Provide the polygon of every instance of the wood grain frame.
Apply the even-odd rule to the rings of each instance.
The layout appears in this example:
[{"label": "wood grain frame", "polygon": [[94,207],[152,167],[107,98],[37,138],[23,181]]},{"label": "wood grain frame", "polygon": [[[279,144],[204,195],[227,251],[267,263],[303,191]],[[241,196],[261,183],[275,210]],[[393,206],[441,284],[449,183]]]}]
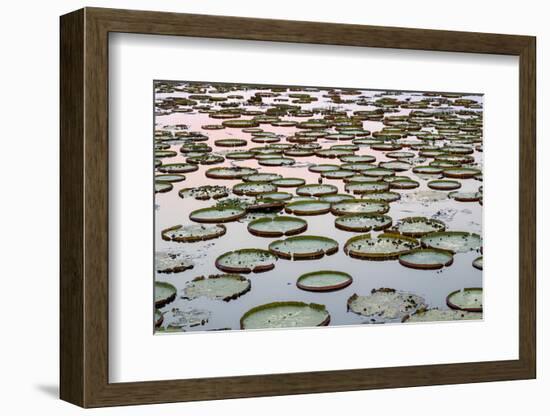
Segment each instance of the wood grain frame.
[{"label": "wood grain frame", "polygon": [[[61,158],[60,333],[60,395],[62,399],[83,407],[91,407],[344,391],[370,389],[527,379],[536,377],[536,164],[536,64],[536,38],[526,36],[444,31],[199,15],[92,8],[85,8],[60,17],[60,62]],[[519,133],[520,181],[519,321],[519,360],[298,373],[127,383],[109,383],[108,374],[108,67],[108,34],[115,32],[355,46],[511,55],[519,56],[520,73],[518,110],[520,117]]]}]

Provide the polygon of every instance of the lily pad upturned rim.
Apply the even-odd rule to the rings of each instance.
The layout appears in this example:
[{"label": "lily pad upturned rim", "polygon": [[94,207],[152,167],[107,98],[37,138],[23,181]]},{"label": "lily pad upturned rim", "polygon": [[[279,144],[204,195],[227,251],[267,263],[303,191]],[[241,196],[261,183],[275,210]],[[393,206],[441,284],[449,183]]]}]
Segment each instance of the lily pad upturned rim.
[{"label": "lily pad upturned rim", "polygon": [[346,204],[359,204],[363,203],[375,205],[376,204],[380,205],[380,209],[375,212],[364,212],[362,213],[380,214],[384,214],[388,212],[390,208],[389,204],[384,201],[368,199],[351,199],[345,200],[335,203],[331,205],[330,210],[332,214],[337,216],[351,214],[357,214],[362,212],[344,211],[340,207]]},{"label": "lily pad upturned rim", "polygon": [[[347,240],[344,246],[344,252],[351,257],[370,260],[395,260],[402,254],[407,253],[421,246],[418,240],[411,237],[403,236],[399,234],[389,233],[383,233],[373,238],[370,233],[367,233],[352,237]],[[349,245],[357,241],[364,239],[369,239],[376,240],[385,238],[390,239],[403,240],[415,245],[414,247],[404,250],[393,252],[384,252],[372,253],[359,251],[350,249]]]},{"label": "lily pad upturned rim", "polygon": [[480,242],[479,247],[472,248],[465,251],[469,251],[477,249],[481,247],[481,236],[476,233],[464,231],[442,231],[440,232],[435,232],[426,234],[419,239],[423,247],[430,248],[440,249],[448,251],[456,254],[455,250],[447,249],[443,249],[439,247],[432,245],[431,246],[429,242],[425,241],[435,237],[440,237],[445,235],[452,236],[463,236],[467,237],[472,236],[479,238]]},{"label": "lily pad upturned rim", "polygon": [[[458,189],[462,186],[460,182],[451,180],[434,180],[429,182],[428,182],[427,186],[432,189],[436,190],[440,190],[449,191]],[[443,186],[441,185],[446,184],[448,185]],[[453,186],[448,186],[451,185]]]},{"label": "lily pad upturned rim", "polygon": [[[305,196],[318,197],[329,195],[333,195],[338,193],[338,187],[330,184],[305,184],[296,188],[296,194],[301,196]],[[312,191],[308,191],[311,189]],[[314,190],[317,189],[317,191]]]},{"label": "lily pad upturned rim", "polygon": [[[271,218],[272,217],[259,218],[252,221],[248,224],[247,228],[250,233],[257,236],[264,237],[274,237],[291,236],[299,234],[307,230],[308,225],[306,221],[302,219],[297,217],[283,216],[278,216]],[[265,231],[254,229],[258,224],[262,224],[276,222],[286,222],[291,221],[302,224],[300,226],[292,229],[288,231]]]},{"label": "lily pad upturned rim", "polygon": [[479,291],[483,292],[483,288],[481,287],[466,287],[468,288],[460,289],[456,290],[448,294],[446,298],[446,303],[451,309],[460,310],[471,312],[483,312],[483,308],[469,308],[461,307],[455,304],[450,300],[452,296],[453,296],[463,291]]},{"label": "lily pad upturned rim", "polygon": [[[347,273],[339,271],[329,270],[320,270],[318,271],[310,272],[303,274],[298,278],[296,282],[296,286],[300,289],[307,291],[316,292],[325,292],[334,291],[345,288],[353,283],[353,279],[351,275]],[[323,274],[328,274],[328,273],[340,276],[346,278],[343,282],[338,284],[322,286],[309,286],[302,281],[312,276]]]},{"label": "lily pad upturned rim", "polygon": [[[203,282],[207,281],[211,279],[230,279],[237,280],[241,282],[247,282],[247,285],[241,290],[236,291],[231,294],[224,297],[213,297],[207,296],[208,298],[215,299],[219,299],[227,302],[238,298],[251,290],[251,281],[243,276],[236,274],[214,274],[207,277],[203,276],[196,277],[189,282],[184,289],[184,294],[188,295],[187,294],[187,289],[192,285],[197,282]],[[194,300],[195,298],[189,298]]]},{"label": "lily pad upturned rim", "polygon": [[227,228],[222,224],[204,224],[204,226],[210,226],[217,229],[215,232],[214,230],[210,233],[202,236],[192,237],[171,237],[167,235],[170,232],[179,230],[185,226],[180,224],[165,229],[161,231],[161,238],[166,241],[185,242],[192,242],[205,241],[213,239],[218,238],[226,234]]},{"label": "lily pad upturned rim", "polygon": [[[357,213],[355,214],[348,214],[336,217],[335,220],[335,227],[341,230],[355,232],[360,232],[379,231],[384,230],[391,227],[393,221],[391,217],[383,214],[371,214]],[[381,225],[377,226],[349,227],[351,226],[345,224],[345,221],[354,218],[380,218],[386,220]]]},{"label": "lily pad upturned rim", "polygon": [[[247,248],[243,249],[239,249],[223,253],[215,259],[215,266],[219,269],[225,272],[232,273],[259,273],[268,271],[273,269],[277,260],[277,256],[269,251],[261,249],[251,248]],[[251,267],[242,267],[236,266],[234,267],[220,264],[221,259],[225,257],[237,253],[259,253],[270,256],[273,260],[270,264],[258,265]]]},{"label": "lily pad upturned rim", "polygon": [[[238,208],[220,208],[213,206],[215,207],[210,207],[198,209],[193,211],[189,214],[189,219],[195,222],[200,223],[221,223],[234,221],[239,219],[246,215],[246,210]],[[232,215],[222,216],[215,218],[210,219],[208,218],[203,218],[197,217],[197,213],[198,214],[210,211],[225,211],[223,210],[232,211],[238,211]]]},{"label": "lily pad upturned rim", "polygon": [[[291,213],[295,215],[309,216],[314,215],[321,215],[330,212],[331,208],[331,203],[318,200],[306,200],[304,201],[299,201],[291,202],[285,206],[285,210],[287,213]],[[299,208],[304,207],[309,204],[318,204],[323,207],[318,209],[312,210],[305,210]]]},{"label": "lily pad upturned rim", "polygon": [[[280,258],[296,260],[299,259],[317,259],[334,254],[339,250],[339,243],[335,240],[328,237],[312,235],[300,235],[290,237],[283,240],[276,240],[270,243],[268,247],[269,251]],[[293,252],[287,252],[276,249],[275,246],[280,243],[299,241],[304,241],[307,240],[311,240],[312,242],[319,241],[330,243],[332,246],[327,249],[317,249],[306,252],[297,253]]]},{"label": "lily pad upturned rim", "polygon": [[[395,231],[406,236],[417,238],[430,233],[435,232],[442,232],[446,230],[446,224],[442,221],[437,219],[419,216],[415,216],[413,217],[406,217],[399,220],[395,227]],[[415,222],[421,222],[426,223],[432,225],[436,225],[440,228],[435,231],[430,231],[424,232],[420,231],[414,232],[405,232],[400,229],[401,226],[405,224],[413,223]]]},{"label": "lily pad upturned rim", "polygon": [[325,319],[315,326],[325,326],[329,325],[330,321],[330,315],[328,311],[325,306],[320,304],[314,303],[309,303],[298,301],[278,301],[265,304],[259,305],[250,309],[246,312],[243,315],[240,319],[240,329],[247,329],[244,324],[244,321],[253,314],[262,310],[279,307],[290,306],[305,307],[309,307],[326,313]]},{"label": "lily pad upturned rim", "polygon": [[[205,172],[205,176],[214,179],[225,179],[229,180],[238,179],[251,174],[257,173],[258,171],[257,169],[246,167],[230,167],[226,166],[224,167],[217,167],[209,169]],[[234,173],[227,175],[223,174],[223,175],[215,173],[221,171],[226,170]]]},{"label": "lily pad upturned rim", "polygon": [[162,281],[155,281],[155,291],[157,287],[160,287],[171,290],[171,294],[168,296],[158,300],[155,299],[155,306],[156,308],[160,308],[170,303],[175,300],[177,293],[177,289],[175,286],[170,283]]},{"label": "lily pad upturned rim", "polygon": [[[453,254],[448,251],[439,249],[429,248],[422,248],[418,249],[414,249],[406,253],[399,255],[398,260],[400,264],[406,267],[423,270],[434,270],[439,269],[450,266],[453,262]],[[407,256],[415,255],[413,254],[418,253],[426,253],[429,252],[435,253],[447,256],[447,261],[443,263],[444,262],[433,263],[429,264],[425,263],[420,263],[409,260],[407,260]]]}]

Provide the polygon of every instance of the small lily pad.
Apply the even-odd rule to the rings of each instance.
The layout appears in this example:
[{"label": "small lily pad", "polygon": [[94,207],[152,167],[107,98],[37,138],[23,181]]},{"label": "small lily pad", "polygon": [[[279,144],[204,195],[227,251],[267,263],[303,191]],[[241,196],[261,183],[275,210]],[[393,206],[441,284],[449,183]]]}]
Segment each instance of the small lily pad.
[{"label": "small lily pad", "polygon": [[281,179],[276,179],[271,182],[273,184],[277,186],[278,187],[288,188],[293,187],[297,187],[302,185],[305,184],[305,180],[301,178],[279,178]]},{"label": "small lily pad", "polygon": [[439,190],[453,190],[458,189],[461,187],[461,183],[457,181],[449,180],[434,180],[427,183],[428,187],[432,189]]},{"label": "small lily pad", "polygon": [[165,193],[170,191],[173,189],[173,185],[171,183],[167,182],[159,182],[155,181],[154,185],[155,193]]},{"label": "small lily pad", "polygon": [[245,146],[247,145],[247,141],[243,139],[229,138],[227,139],[223,139],[215,140],[214,143],[216,146],[223,147],[240,147]]},{"label": "small lily pad", "polygon": [[264,193],[269,192],[273,192],[277,190],[277,186],[274,185],[268,182],[245,182],[237,184],[233,187],[233,192],[237,195],[255,196]]},{"label": "small lily pad", "polygon": [[482,288],[464,288],[464,289],[455,291],[449,294],[446,299],[446,303],[450,308],[455,309],[472,312],[482,312],[483,292]]},{"label": "small lily pad", "polygon": [[205,172],[205,176],[214,179],[228,179],[226,180],[235,179],[239,179],[245,176],[257,173],[256,169],[245,167],[218,167],[209,169]]},{"label": "small lily pad", "polygon": [[214,185],[204,185],[199,187],[191,188],[187,188],[181,189],[178,193],[181,198],[186,198],[191,197],[200,200],[217,199],[228,196],[229,192],[228,188],[224,186]]},{"label": "small lily pad", "polygon": [[164,164],[156,169],[159,171],[165,173],[186,173],[193,172],[198,170],[198,168],[195,164],[185,163],[175,163],[171,164]]}]

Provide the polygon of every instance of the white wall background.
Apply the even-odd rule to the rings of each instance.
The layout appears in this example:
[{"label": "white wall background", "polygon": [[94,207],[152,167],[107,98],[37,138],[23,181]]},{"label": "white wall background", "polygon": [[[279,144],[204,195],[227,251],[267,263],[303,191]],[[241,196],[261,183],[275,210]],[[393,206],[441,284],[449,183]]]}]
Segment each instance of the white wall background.
[{"label": "white wall background", "polygon": [[545,354],[550,332],[548,328],[549,310],[542,302],[550,296],[550,285],[544,282],[543,257],[545,245],[541,235],[550,235],[549,223],[542,218],[542,211],[550,209],[543,188],[549,170],[541,166],[550,155],[550,147],[543,139],[544,102],[550,102],[546,62],[550,53],[550,30],[545,2],[535,0],[511,1],[479,1],[463,0],[450,6],[439,1],[412,2],[404,0],[369,2],[342,0],[336,2],[281,0],[270,2],[235,0],[223,2],[212,0],[190,1],[164,0],[79,1],[55,0],[45,2],[20,0],[4,3],[0,17],[1,42],[1,100],[0,157],[2,200],[0,205],[1,319],[3,333],[0,345],[0,408],[4,414],[33,414],[75,415],[84,411],[58,400],[58,89],[59,85],[58,66],[58,16],[84,6],[96,6],[286,19],[536,35],[538,43],[538,152],[539,174],[538,191],[539,325],[539,379],[526,381],[329,394],[118,408],[87,411],[92,415],[143,415],[174,414],[199,416],[217,414],[266,415],[295,414],[299,412],[314,412],[318,415],[332,415],[351,410],[368,413],[440,415],[487,414],[514,415],[519,414],[544,415],[549,413],[550,363]]}]

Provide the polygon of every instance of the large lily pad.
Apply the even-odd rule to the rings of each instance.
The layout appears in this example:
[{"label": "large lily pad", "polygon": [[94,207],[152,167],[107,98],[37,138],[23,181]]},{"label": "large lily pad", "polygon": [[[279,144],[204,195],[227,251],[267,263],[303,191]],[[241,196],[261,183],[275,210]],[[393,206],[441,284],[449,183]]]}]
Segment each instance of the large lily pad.
[{"label": "large lily pad", "polygon": [[285,207],[285,212],[297,215],[319,215],[324,214],[329,212],[331,208],[331,204],[329,202],[325,202],[316,200],[306,200],[302,201],[298,201],[289,203]]},{"label": "large lily pad", "polygon": [[457,181],[449,180],[434,180],[427,183],[428,187],[432,189],[439,190],[453,190],[458,189],[461,187],[461,183]]},{"label": "large lily pad", "polygon": [[251,234],[264,237],[278,237],[295,235],[304,232],[307,228],[307,222],[304,220],[296,217],[284,216],[278,216],[273,218],[261,218],[251,221],[248,225],[248,230]]},{"label": "large lily pad", "polygon": [[276,240],[269,245],[269,251],[282,258],[295,260],[302,259],[316,259],[324,256],[333,254],[338,251],[338,242],[328,237],[316,236],[300,236],[290,237],[284,240]]},{"label": "large lily pad", "polygon": [[455,309],[472,312],[482,312],[483,308],[482,304],[483,302],[483,292],[482,288],[464,288],[464,289],[455,291],[449,294],[446,299],[446,303],[450,308]]},{"label": "large lily pad", "polygon": [[206,278],[202,276],[195,278],[185,287],[184,292],[186,298],[191,299],[195,299],[201,297],[206,297],[210,299],[228,301],[235,299],[251,290],[251,282],[242,276],[234,274],[221,274],[219,275],[211,275]]},{"label": "large lily pad", "polygon": [[443,310],[435,308],[430,309],[421,309],[411,315],[404,317],[403,322],[413,323],[418,322],[452,321],[465,320],[481,320],[483,317],[482,313],[476,312],[470,312],[459,310]]},{"label": "large lily pad", "polygon": [[171,302],[176,298],[177,290],[172,284],[165,282],[156,281],[154,287],[155,308],[160,308]]},{"label": "large lily pad", "polygon": [[340,216],[335,219],[335,227],[346,231],[361,232],[367,232],[372,230],[377,231],[384,230],[392,225],[392,218],[388,216],[379,214],[350,214],[346,215]]},{"label": "large lily pad", "polygon": [[397,259],[401,254],[410,252],[410,251],[419,247],[420,245],[416,239],[395,234],[384,233],[373,239],[370,234],[366,234],[350,238],[346,243],[344,247],[345,253],[356,258],[371,260],[388,260]]},{"label": "large lily pad", "polygon": [[217,199],[228,196],[229,192],[228,188],[224,186],[214,185],[204,185],[199,187],[191,188],[187,188],[181,189],[178,193],[181,198],[187,198],[191,197],[200,200]]},{"label": "large lily pad", "polygon": [[270,182],[273,184],[277,186],[278,187],[288,188],[301,186],[301,185],[305,184],[305,180],[301,178],[279,178],[281,179],[276,179]]},{"label": "large lily pad", "polygon": [[399,256],[399,262],[404,266],[417,269],[429,270],[438,269],[451,265],[453,261],[453,256],[449,251],[434,249],[415,249]]},{"label": "large lily pad", "polygon": [[303,196],[308,196],[317,197],[334,194],[338,193],[338,189],[336,186],[327,184],[307,184],[309,185],[304,185],[297,188],[296,191],[297,194]]},{"label": "large lily pad", "polygon": [[430,218],[422,217],[407,217],[402,219],[396,224],[395,229],[398,232],[404,235],[412,237],[420,237],[426,234],[434,232],[439,232],[444,231],[446,227],[445,223],[439,220]]},{"label": "large lily pad", "polygon": [[226,206],[228,207],[213,207],[205,208],[193,211],[189,214],[189,218],[193,221],[201,223],[221,223],[233,221],[237,220],[242,217],[246,214],[246,210],[238,207]]},{"label": "large lily pad", "polygon": [[155,268],[158,273],[176,273],[184,271],[190,269],[194,267],[193,263],[186,254],[179,252],[165,251],[155,252]]},{"label": "large lily pad", "polygon": [[349,310],[357,314],[371,318],[371,322],[399,322],[406,316],[425,306],[425,299],[415,294],[407,292],[400,292],[393,289],[383,288],[379,289],[373,289],[369,295],[363,296],[355,294],[349,298],[347,304]]},{"label": "large lily pad", "polygon": [[164,173],[187,173],[196,171],[198,168],[196,164],[186,163],[175,163],[171,164],[164,164],[158,167],[157,170]]},{"label": "large lily pad", "polygon": [[330,316],[324,305],[312,304],[308,304],[303,302],[288,301],[284,302],[275,302],[261,305],[251,309],[244,314],[240,320],[240,325],[241,329],[259,329],[276,328],[299,327],[306,327],[325,326],[329,324],[330,320]]},{"label": "large lily pad", "polygon": [[353,199],[355,200],[346,200],[336,203],[331,206],[331,211],[334,215],[357,214],[385,214],[389,209],[389,205],[385,202],[381,201],[369,200]]},{"label": "large lily pad", "polygon": [[298,288],[308,291],[319,292],[324,292],[338,290],[349,286],[353,281],[352,277],[347,273],[336,271],[322,270],[304,274],[299,277],[296,284]]},{"label": "large lily pad", "polygon": [[252,272],[256,273],[268,271],[274,268],[277,258],[275,255],[268,251],[260,249],[241,249],[225,253],[216,259],[215,264],[217,268],[223,271],[231,273],[248,273]]},{"label": "large lily pad", "polygon": [[478,234],[458,231],[449,231],[445,232],[438,232],[425,235],[421,237],[421,241],[424,246],[431,248],[435,248],[449,251],[455,253],[460,253],[478,249],[481,247],[482,240]]},{"label": "large lily pad", "polygon": [[257,169],[250,168],[246,167],[219,167],[208,169],[205,173],[205,175],[210,178],[217,179],[228,179],[226,180],[235,179],[239,179],[245,176],[257,173]]},{"label": "large lily pad", "polygon": [[264,193],[269,192],[273,192],[277,190],[277,186],[273,185],[272,183],[266,182],[245,182],[237,184],[233,187],[233,192],[237,195],[255,196]]},{"label": "large lily pad", "polygon": [[162,238],[167,241],[186,242],[191,242],[204,241],[217,238],[225,234],[226,232],[226,227],[222,224],[190,224],[186,225],[177,225],[161,231]]}]

